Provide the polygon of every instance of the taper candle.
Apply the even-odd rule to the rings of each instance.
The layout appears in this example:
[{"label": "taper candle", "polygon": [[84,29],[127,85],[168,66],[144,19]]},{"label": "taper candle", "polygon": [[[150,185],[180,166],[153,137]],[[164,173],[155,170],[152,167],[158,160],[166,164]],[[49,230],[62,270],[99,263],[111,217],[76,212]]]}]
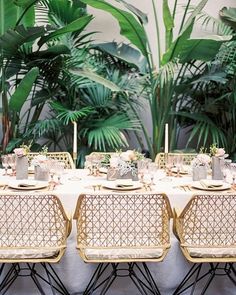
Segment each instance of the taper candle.
[{"label": "taper candle", "polygon": [[164,152],[167,153],[168,153],[168,140],[169,142],[168,137],[168,123],[166,123],[165,126],[165,141]]},{"label": "taper candle", "polygon": [[74,120],[73,125],[74,123],[74,127],[73,142],[73,154],[76,155],[77,153],[77,124]]}]

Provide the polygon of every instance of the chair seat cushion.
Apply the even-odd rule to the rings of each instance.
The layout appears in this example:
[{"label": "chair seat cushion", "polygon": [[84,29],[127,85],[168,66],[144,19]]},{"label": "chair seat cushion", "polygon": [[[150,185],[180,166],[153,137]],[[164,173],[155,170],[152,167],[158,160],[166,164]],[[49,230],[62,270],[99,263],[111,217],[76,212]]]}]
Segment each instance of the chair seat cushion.
[{"label": "chair seat cushion", "polygon": [[187,249],[191,257],[208,258],[223,258],[232,257],[236,257],[236,248],[224,247],[226,248],[195,248],[187,247]]},{"label": "chair seat cushion", "polygon": [[134,258],[139,259],[145,259],[160,258],[163,254],[163,249],[157,248],[146,248],[142,249],[142,248],[137,249],[131,248],[121,248],[117,249],[117,248],[102,249],[86,248],[85,251],[85,255],[88,260],[99,260],[99,259],[103,260],[109,259],[107,260],[118,259],[130,259]]},{"label": "chair seat cushion", "polygon": [[43,249],[1,249],[0,252],[0,259],[34,259],[47,258],[57,256],[58,252],[59,252],[58,249],[53,250]]}]

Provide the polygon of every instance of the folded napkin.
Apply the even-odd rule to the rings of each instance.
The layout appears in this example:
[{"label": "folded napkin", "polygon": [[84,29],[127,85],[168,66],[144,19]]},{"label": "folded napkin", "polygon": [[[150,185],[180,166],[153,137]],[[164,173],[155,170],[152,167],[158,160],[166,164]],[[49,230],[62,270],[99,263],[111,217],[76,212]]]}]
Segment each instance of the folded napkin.
[{"label": "folded napkin", "polygon": [[19,187],[35,187],[35,184],[19,183],[18,186]]},{"label": "folded napkin", "polygon": [[223,183],[219,181],[202,180],[201,180],[200,181],[200,185],[201,183],[202,187],[206,188],[210,188],[219,187],[223,186]]},{"label": "folded napkin", "polygon": [[131,187],[134,185],[132,184],[117,184],[116,187],[124,188],[127,187]]}]

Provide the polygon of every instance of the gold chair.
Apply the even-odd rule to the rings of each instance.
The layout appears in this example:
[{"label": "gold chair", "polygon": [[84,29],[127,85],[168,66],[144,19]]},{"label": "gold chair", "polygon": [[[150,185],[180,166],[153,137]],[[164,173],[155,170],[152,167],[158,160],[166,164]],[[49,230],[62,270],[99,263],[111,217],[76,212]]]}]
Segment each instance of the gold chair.
[{"label": "gold chair", "polygon": [[[183,156],[183,165],[190,165],[192,160],[197,156],[197,153],[168,153],[168,155],[174,155],[172,156],[179,155]],[[156,155],[155,162],[158,165],[159,169],[165,169],[166,165],[166,162],[165,153],[159,153]]]},{"label": "gold chair", "polygon": [[[236,287],[236,271],[233,265],[236,260],[236,195],[213,194],[195,194],[180,214],[174,213],[174,230],[179,240],[181,249],[187,260],[194,263],[192,267],[174,292],[174,295],[180,294],[189,288],[192,288],[191,294],[194,294],[195,289],[199,281],[202,281],[202,290],[200,294],[205,294],[214,277],[218,275],[227,275]],[[207,270],[202,266],[207,264],[211,267]]]},{"label": "gold chair", "polygon": [[[69,152],[48,152],[47,155],[48,158],[58,160],[65,163],[65,169],[75,169],[75,166],[72,158]],[[32,160],[34,156],[39,155],[39,153],[35,152],[30,152],[28,155],[29,161],[31,161]]]},{"label": "gold chair", "polygon": [[[145,262],[157,262],[163,260],[170,246],[169,227],[169,221],[172,215],[168,197],[164,194],[147,193],[135,194],[125,193],[121,194],[113,193],[98,194],[94,193],[92,194],[83,194],[79,196],[74,216],[77,222],[77,247],[80,255],[85,262],[99,263],[83,295],[91,294],[100,287],[101,291],[99,294],[106,294],[115,279],[119,276],[129,276],[136,286],[141,294],[146,294],[148,290],[155,294],[160,294],[157,286]],[[118,266],[122,262],[127,263],[127,268]],[[106,274],[109,267],[112,273]]]},{"label": "gold chair", "polygon": [[41,294],[46,295],[42,284],[48,283],[54,295],[57,291],[61,294],[69,295],[69,293],[56,273],[51,264],[59,262],[65,252],[66,246],[66,240],[71,228],[71,221],[67,216],[59,199],[55,195],[49,194],[11,193],[0,194],[0,263],[2,264],[0,270],[0,294],[5,294],[9,288],[19,276],[30,276]]}]

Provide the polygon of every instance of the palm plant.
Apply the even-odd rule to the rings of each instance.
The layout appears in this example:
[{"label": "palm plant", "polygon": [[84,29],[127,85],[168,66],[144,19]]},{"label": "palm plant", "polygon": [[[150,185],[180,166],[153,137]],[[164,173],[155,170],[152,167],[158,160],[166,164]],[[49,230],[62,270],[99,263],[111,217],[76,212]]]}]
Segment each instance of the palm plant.
[{"label": "palm plant", "polygon": [[[18,20],[7,29],[0,37],[2,85],[2,89],[4,112],[8,117],[4,121],[4,132],[3,149],[11,150],[14,146],[32,139],[35,141],[43,136],[48,145],[58,149],[72,146],[71,141],[71,121],[78,121],[79,129],[82,142],[95,149],[119,148],[127,144],[124,134],[125,130],[137,128],[137,120],[135,121],[127,115],[121,113],[124,102],[119,97],[127,97],[116,84],[111,81],[112,77],[121,86],[123,77],[116,73],[112,76],[100,70],[90,61],[93,54],[89,49],[89,36],[93,33],[85,33],[84,29],[93,18],[86,13],[84,5],[79,1],[58,0],[38,1],[25,0],[20,2],[23,10]],[[40,10],[40,21],[47,25],[30,27],[19,25],[22,19],[29,12],[29,7],[35,8],[36,11]],[[89,94],[96,95],[98,100],[105,99],[104,106],[95,105],[87,99]],[[110,103],[116,99],[118,103],[116,107]],[[114,118],[114,114],[119,110],[121,114]],[[48,115],[42,119],[41,115],[47,111]],[[106,105],[111,106],[106,111]],[[16,4],[11,3],[12,7]]]},{"label": "palm plant", "polygon": [[[150,46],[145,27],[148,18],[138,9],[122,0],[115,0],[126,8],[126,10],[121,9],[107,1],[101,0],[80,0],[84,3],[105,11],[111,14],[119,23],[121,30],[121,34],[125,36],[140,52],[147,61],[146,74],[148,78],[145,87],[147,94],[152,122],[152,136],[149,135],[144,125],[141,126],[146,140],[146,143],[152,158],[160,151],[163,145],[164,131],[165,122],[169,122],[172,133],[171,140],[171,147],[174,148],[176,144],[178,131],[178,123],[175,112],[178,110],[179,98],[177,91],[188,73],[193,73],[196,68],[201,68],[216,55],[222,43],[230,39],[231,36],[214,35],[199,39],[190,38],[195,20],[206,4],[208,0],[202,0],[193,10],[187,18],[191,5],[191,0],[189,0],[184,9],[183,17],[179,28],[177,37],[174,40],[174,35],[173,31],[175,25],[176,11],[178,0],[174,1],[173,11],[171,11],[167,0],[162,0],[163,10],[163,22],[165,30],[165,50],[164,55],[161,50],[162,46],[160,39],[159,26],[159,21],[157,17],[156,2],[153,0],[151,1],[153,8],[155,24],[156,24],[156,37],[158,50],[157,55],[159,61],[157,65],[154,62],[153,56],[150,51]],[[139,118],[139,113],[135,113]]]},{"label": "palm plant", "polygon": [[[198,69],[195,75],[186,77],[182,84],[180,89],[181,95],[179,110],[178,114],[180,124],[185,127],[191,126],[188,144],[198,136],[197,145],[199,148],[201,145],[208,146],[213,142],[225,148],[232,158],[235,157],[236,147],[236,139],[235,135],[236,129],[236,111],[235,88],[235,67],[236,63],[235,56],[235,25],[236,21],[235,14],[236,8],[230,8],[228,9],[224,8],[220,12],[221,20],[217,20],[204,13],[200,17],[207,26],[212,25],[216,31],[234,36],[232,40],[223,44],[220,48],[217,54],[208,64],[208,65]],[[187,93],[184,96],[183,92]]]}]

